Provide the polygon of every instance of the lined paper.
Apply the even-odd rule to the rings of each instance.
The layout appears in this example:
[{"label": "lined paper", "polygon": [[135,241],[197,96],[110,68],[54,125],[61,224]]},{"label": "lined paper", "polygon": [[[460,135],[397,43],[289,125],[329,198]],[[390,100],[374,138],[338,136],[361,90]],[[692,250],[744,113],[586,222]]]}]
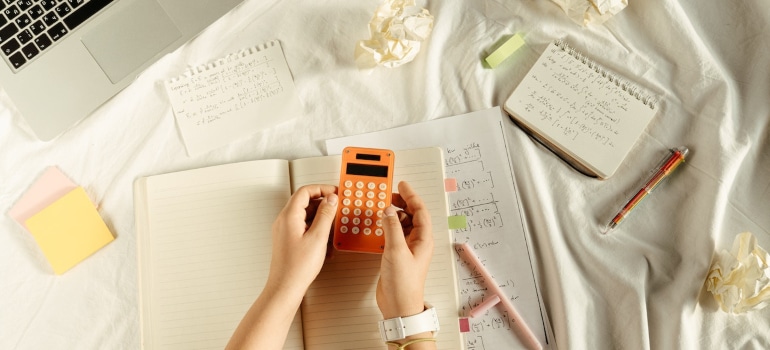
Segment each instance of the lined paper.
[{"label": "lined paper", "polygon": [[[308,291],[302,305],[302,310],[306,348],[312,350],[361,348],[374,349],[387,349],[379,336],[377,323],[382,317],[375,300],[376,285],[378,280],[381,255],[334,251],[334,257],[326,262],[320,274]],[[441,150],[437,148],[396,151],[394,175],[394,187],[401,181],[407,181],[423,199],[431,214],[434,238],[434,252],[426,282],[425,297],[438,311],[441,330],[438,334],[438,349],[458,349],[463,345],[459,331],[453,260],[446,217],[447,209],[443,178]],[[339,185],[340,156],[296,160],[292,162],[293,186],[295,190],[304,184],[321,183]]]},{"label": "lined paper", "polygon": [[[142,331],[144,349],[223,349],[241,319],[262,290],[268,276],[271,253],[271,224],[290,196],[288,162],[280,159],[232,164],[144,178],[137,182],[137,203],[146,202],[146,208],[137,207],[137,214],[145,217],[146,227],[138,227]],[[302,349],[301,318],[296,317],[285,349]]]}]

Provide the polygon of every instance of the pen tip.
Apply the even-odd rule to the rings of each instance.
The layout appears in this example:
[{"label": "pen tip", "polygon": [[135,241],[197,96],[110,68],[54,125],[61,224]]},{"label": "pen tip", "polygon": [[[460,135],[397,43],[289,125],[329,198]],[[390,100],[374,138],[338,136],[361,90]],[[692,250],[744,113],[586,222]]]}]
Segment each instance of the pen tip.
[{"label": "pen tip", "polygon": [[617,223],[613,221],[614,222],[611,222],[606,226],[604,232],[602,233],[606,234],[613,230],[617,225]]}]

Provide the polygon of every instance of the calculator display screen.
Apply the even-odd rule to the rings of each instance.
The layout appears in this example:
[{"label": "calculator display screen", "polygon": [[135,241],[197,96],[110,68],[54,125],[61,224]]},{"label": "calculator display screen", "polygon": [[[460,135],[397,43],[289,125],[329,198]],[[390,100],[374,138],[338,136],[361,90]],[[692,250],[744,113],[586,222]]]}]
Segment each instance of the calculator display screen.
[{"label": "calculator display screen", "polygon": [[388,173],[388,166],[358,164],[352,163],[348,163],[346,169],[346,174],[353,175],[371,176],[378,177],[387,177]]}]

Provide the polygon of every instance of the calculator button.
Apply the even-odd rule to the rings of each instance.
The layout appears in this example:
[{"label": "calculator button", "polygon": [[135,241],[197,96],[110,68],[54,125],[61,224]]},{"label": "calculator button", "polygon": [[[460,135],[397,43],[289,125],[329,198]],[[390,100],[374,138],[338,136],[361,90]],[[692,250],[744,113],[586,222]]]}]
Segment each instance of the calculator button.
[{"label": "calculator button", "polygon": [[346,197],[350,197],[352,195],[352,191],[348,189],[346,189],[343,191],[343,195]]},{"label": "calculator button", "polygon": [[364,187],[364,183],[362,181],[358,181],[356,184],[356,188],[361,189]]},{"label": "calculator button", "polygon": [[382,227],[382,220],[376,220],[375,225],[379,227]]},{"label": "calculator button", "polygon": [[341,228],[339,229],[341,233],[347,233],[348,231],[348,227],[346,226],[341,226],[343,227],[339,227]]},{"label": "calculator button", "polygon": [[364,220],[364,225],[367,226],[371,226],[372,224],[372,220],[368,218]]},{"label": "calculator button", "polygon": [[352,233],[354,234],[358,234],[360,231],[358,227],[353,227],[351,230]]},{"label": "calculator button", "polygon": [[367,202],[366,200],[366,207],[370,208],[374,206],[374,202],[372,200],[368,200]]},{"label": "calculator button", "polygon": [[369,235],[373,232],[372,231],[371,229],[367,227],[366,229],[365,227],[363,232],[365,235]]},{"label": "calculator button", "polygon": [[353,186],[353,185],[352,181],[348,180],[347,179],[344,183],[344,187],[349,188]]},{"label": "calculator button", "polygon": [[361,210],[360,208],[355,208],[353,212],[355,216],[360,216],[362,211]]},{"label": "calculator button", "polygon": [[378,197],[380,200],[384,200],[386,197],[386,193],[384,192],[380,192],[378,193]]},{"label": "calculator button", "polygon": [[372,182],[370,182],[367,184],[367,188],[371,190],[375,189],[376,188],[376,184]]},{"label": "calculator button", "polygon": [[342,200],[342,205],[346,206],[350,205],[350,199],[346,198]]},{"label": "calculator button", "polygon": [[349,220],[349,218],[347,217],[342,217],[340,220],[341,223],[344,224],[348,224]]},{"label": "calculator button", "polygon": [[381,191],[385,191],[387,189],[387,185],[385,183],[381,183],[379,184],[379,188]]},{"label": "calculator button", "polygon": [[371,209],[367,209],[365,212],[365,214],[367,217],[371,217],[373,215],[373,211]]},{"label": "calculator button", "polygon": [[345,207],[341,209],[342,214],[344,215],[348,215],[350,212],[350,208],[346,207]]},{"label": "calculator button", "polygon": [[375,235],[378,236],[382,236],[383,234],[383,229],[378,228],[378,229],[375,230]]},{"label": "calculator button", "polygon": [[355,193],[355,195],[358,199],[359,198],[363,197],[363,191],[359,190],[358,189]]},{"label": "calculator button", "polygon": [[378,208],[383,209],[385,208],[385,202],[381,201],[380,200],[377,204]]},{"label": "calculator button", "polygon": [[361,219],[357,217],[353,218],[352,221],[353,225],[360,225],[361,221]]},{"label": "calculator button", "polygon": [[364,204],[363,203],[362,200],[358,199],[356,199],[354,203],[355,206],[360,207]]},{"label": "calculator button", "polygon": [[381,218],[383,214],[383,211],[382,210],[378,210],[376,215],[377,215],[378,218]]},{"label": "calculator button", "polygon": [[366,195],[367,198],[371,199],[375,197],[375,193],[371,191],[368,191]]}]

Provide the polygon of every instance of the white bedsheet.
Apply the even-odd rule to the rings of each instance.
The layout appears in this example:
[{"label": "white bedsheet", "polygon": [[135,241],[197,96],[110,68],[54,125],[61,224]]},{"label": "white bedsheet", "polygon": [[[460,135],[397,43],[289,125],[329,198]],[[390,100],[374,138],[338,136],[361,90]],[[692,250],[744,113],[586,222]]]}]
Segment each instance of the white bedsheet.
[{"label": "white bedsheet", "polygon": [[[4,92],[0,93],[0,310],[0,349],[135,349],[140,347],[132,183],[139,176],[252,159],[293,158],[324,154],[323,140],[469,112],[502,104],[552,38],[564,38],[591,57],[657,94],[661,101],[660,111],[612,179],[601,181],[582,176],[512,125],[511,149],[517,179],[532,234],[542,290],[559,349],[770,349],[770,308],[737,316],[722,312],[702,286],[715,249],[728,249],[736,234],[751,230],[763,247],[770,248],[770,44],[770,12],[765,4],[748,1],[631,1],[629,7],[601,26],[578,27],[550,1],[419,1],[435,18],[434,31],[414,61],[400,68],[359,72],[352,58],[356,41],[369,37],[367,25],[379,1],[272,1],[250,0],[221,19],[187,45],[160,60],[103,107],[50,143],[36,140]],[[186,156],[161,82],[188,68],[272,39],[280,39],[304,110],[296,119],[194,158]],[[49,165],[57,165],[77,183],[84,186],[117,239],[62,276],[55,276],[31,237],[5,214],[35,178]],[[601,227],[627,199],[667,147],[690,146],[691,155],[685,166],[610,235],[601,235]],[[480,62],[502,37],[519,32],[528,44],[496,69],[485,69]]]}]

